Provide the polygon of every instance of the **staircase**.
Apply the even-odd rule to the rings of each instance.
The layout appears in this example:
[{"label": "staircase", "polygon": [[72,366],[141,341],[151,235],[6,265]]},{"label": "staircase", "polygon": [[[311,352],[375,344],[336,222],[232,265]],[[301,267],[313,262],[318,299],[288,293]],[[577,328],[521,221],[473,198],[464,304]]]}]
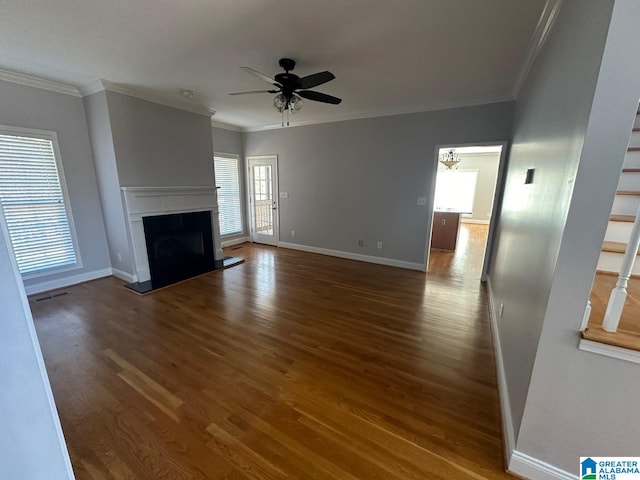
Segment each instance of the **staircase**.
[{"label": "staircase", "polygon": [[[617,191],[607,229],[597,269],[602,273],[606,272],[617,275],[620,271],[622,260],[640,202],[640,112],[636,117],[636,121],[631,134],[628,150],[625,157],[623,168],[620,178]],[[632,271],[632,276],[640,276],[640,262],[636,262]]]},{"label": "staircase", "polygon": [[[640,205],[640,111],[632,131],[605,236],[590,297],[591,312],[588,322],[582,333],[585,339],[620,347],[640,351],[640,261],[633,262],[628,281],[620,280],[619,274],[625,271],[623,261],[632,233]],[[614,310],[613,305],[617,305],[622,311],[618,321],[610,320],[618,316],[606,314],[608,308]],[[630,252],[627,261],[627,273],[633,257]],[[618,298],[614,300],[612,290],[616,291]],[[604,317],[608,319],[603,327]]]}]

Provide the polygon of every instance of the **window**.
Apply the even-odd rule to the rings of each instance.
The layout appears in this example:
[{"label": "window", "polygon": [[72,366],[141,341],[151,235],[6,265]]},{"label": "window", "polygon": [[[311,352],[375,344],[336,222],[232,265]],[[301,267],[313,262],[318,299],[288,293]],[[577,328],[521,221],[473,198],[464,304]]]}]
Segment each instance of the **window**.
[{"label": "window", "polygon": [[477,170],[472,171],[446,170],[438,172],[436,180],[436,188],[434,204],[435,209],[451,209],[457,211],[468,213],[473,213],[474,200],[478,173]]},{"label": "window", "polygon": [[22,275],[35,276],[40,273],[49,273],[50,269],[76,266],[78,262],[73,228],[58,151],[57,140],[54,133],[0,127],[0,201],[2,205],[19,270]]},{"label": "window", "polygon": [[215,183],[218,188],[217,193],[219,209],[219,215],[220,231],[221,235],[229,235],[241,233],[243,232],[239,176],[238,157],[215,155],[214,160]]}]

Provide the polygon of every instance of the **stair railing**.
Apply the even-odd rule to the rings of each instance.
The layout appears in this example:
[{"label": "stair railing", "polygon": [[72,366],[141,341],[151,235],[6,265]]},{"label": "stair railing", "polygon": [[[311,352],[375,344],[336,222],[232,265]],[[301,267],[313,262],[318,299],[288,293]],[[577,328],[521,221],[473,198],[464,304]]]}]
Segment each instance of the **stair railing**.
[{"label": "stair railing", "polygon": [[606,331],[612,333],[616,332],[619,324],[627,295],[627,287],[628,283],[640,245],[640,209],[639,207],[634,223],[630,237],[624,256],[621,268],[616,285],[612,290],[607,307],[602,327]]}]

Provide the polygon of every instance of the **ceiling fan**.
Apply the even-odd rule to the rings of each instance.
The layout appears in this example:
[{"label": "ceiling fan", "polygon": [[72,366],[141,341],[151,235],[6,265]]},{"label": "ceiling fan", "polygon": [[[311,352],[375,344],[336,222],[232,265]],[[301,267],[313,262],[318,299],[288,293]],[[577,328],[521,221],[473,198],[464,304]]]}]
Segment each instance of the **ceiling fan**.
[{"label": "ceiling fan", "polygon": [[273,78],[250,67],[239,67],[243,70],[257,77],[275,87],[273,89],[230,93],[230,95],[240,95],[262,93],[278,94],[274,97],[273,107],[283,115],[282,123],[284,127],[284,115],[287,114],[287,125],[289,125],[289,114],[294,114],[302,108],[303,98],[309,100],[337,105],[341,103],[342,99],[310,89],[333,80],[335,76],[328,70],[303,77],[290,73],[295,67],[295,61],[288,58],[281,58],[279,64],[286,72],[277,74]]}]

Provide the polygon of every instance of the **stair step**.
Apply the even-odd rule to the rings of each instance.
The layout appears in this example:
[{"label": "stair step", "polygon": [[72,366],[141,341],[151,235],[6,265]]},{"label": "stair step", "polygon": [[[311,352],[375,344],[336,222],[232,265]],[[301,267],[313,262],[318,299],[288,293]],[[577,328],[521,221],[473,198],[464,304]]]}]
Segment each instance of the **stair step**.
[{"label": "stair step", "polygon": [[624,190],[618,190],[615,195],[634,196],[640,196],[640,191]]},{"label": "stair step", "polygon": [[[624,254],[626,250],[627,244],[620,242],[604,241],[601,249],[603,252],[616,253]],[[640,249],[638,253],[640,255]]]},{"label": "stair step", "polygon": [[631,223],[635,222],[635,216],[633,215],[611,215],[609,220],[613,222],[626,222]]},{"label": "stair step", "polygon": [[[613,275],[617,276],[622,267],[623,254],[607,252],[602,251],[598,260],[597,270]],[[640,276],[640,262],[636,261],[634,264],[632,270],[632,275],[636,276]]]}]

